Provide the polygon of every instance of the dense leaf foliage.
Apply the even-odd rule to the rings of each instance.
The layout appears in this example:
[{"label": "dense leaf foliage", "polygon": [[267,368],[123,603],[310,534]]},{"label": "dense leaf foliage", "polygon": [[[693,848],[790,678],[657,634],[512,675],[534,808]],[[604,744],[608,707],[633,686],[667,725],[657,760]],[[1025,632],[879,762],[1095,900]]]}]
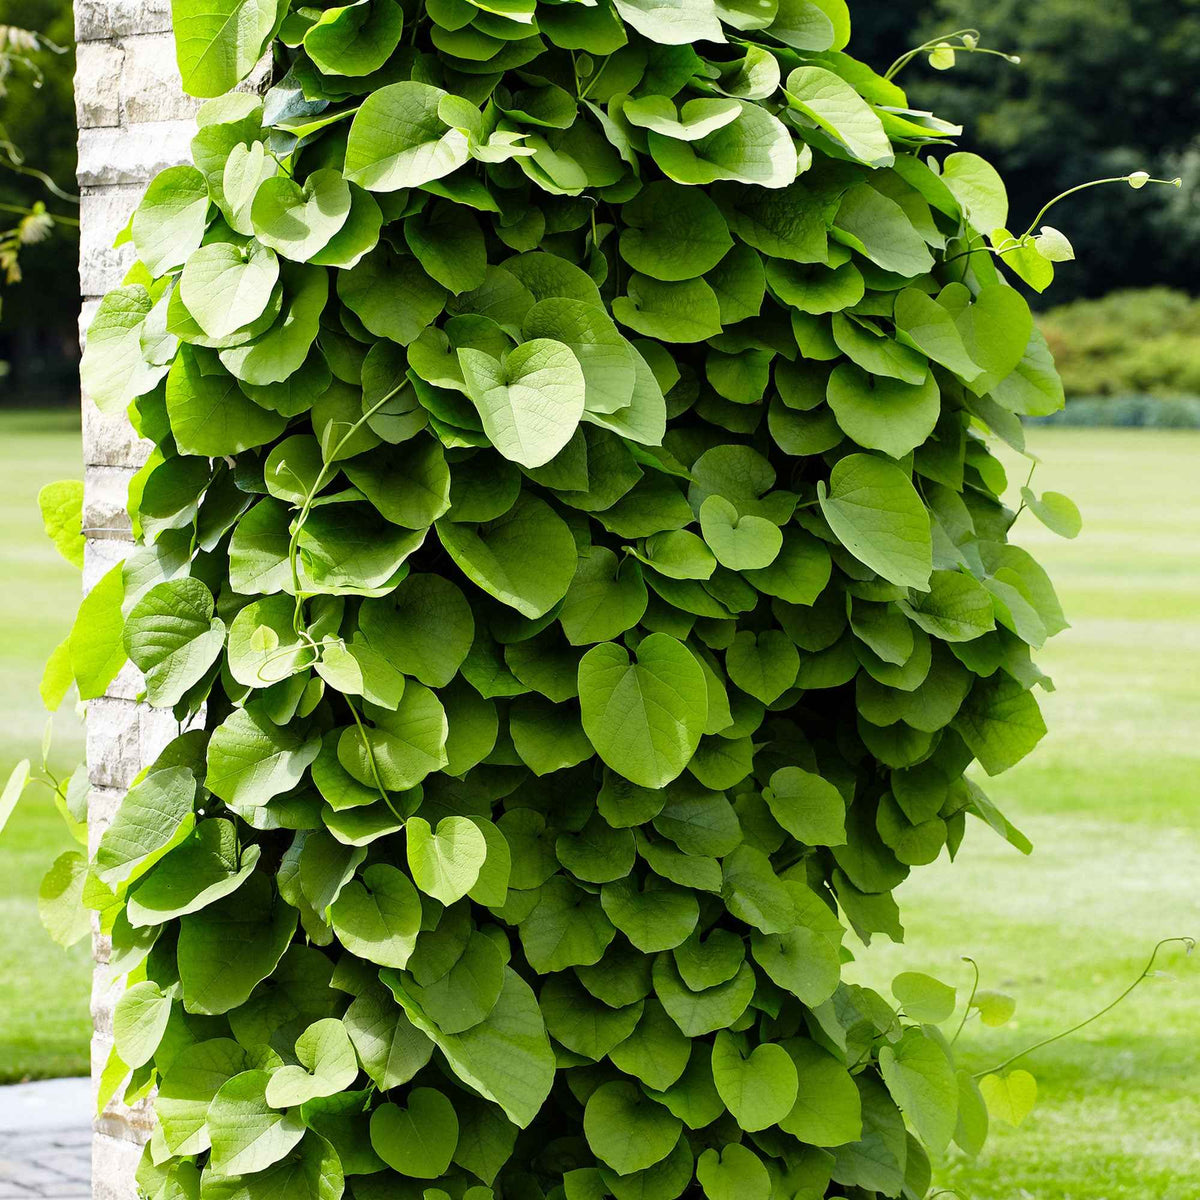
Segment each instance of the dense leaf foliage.
[{"label": "dense leaf foliage", "polygon": [[[1028,848],[965,770],[1005,771],[1044,734],[1030,652],[1065,625],[1051,585],[1032,557],[1012,545],[994,436],[1022,448],[1020,415],[1051,413],[1063,399],[1047,346],[985,243],[1004,244],[1004,187],[983,160],[938,149],[954,133],[846,52],[850,19],[842,1],[565,4],[447,0],[289,9],[284,0],[174,0],[183,78],[204,97],[192,165],[159,176],[129,225],[139,262],[95,316],[82,373],[96,404],[132,416],[155,450],[129,490],[140,546],[94,588],[45,688],[98,697],[129,658],[145,676],[146,697],[187,727],[134,785],[91,858],[59,863],[60,891],[97,909],[127,991],[101,1095],[157,1093],[158,1128],[139,1175],[150,1197],[566,1200],[926,1195],[932,1156],[983,1142],[985,1102],[937,1029],[954,992],[922,976],[900,976],[893,1002],[840,979],[847,934],[903,936],[893,891],[915,867],[957,850],[971,816]],[[264,97],[230,91],[274,38],[278,81]],[[1025,244],[1004,259],[1041,286],[1054,267]],[[1010,1118],[1028,1099],[1016,1076],[989,1086]],[[1063,525],[1062,505],[1029,492],[1032,511]],[[76,496],[46,497],[53,535]]]}]

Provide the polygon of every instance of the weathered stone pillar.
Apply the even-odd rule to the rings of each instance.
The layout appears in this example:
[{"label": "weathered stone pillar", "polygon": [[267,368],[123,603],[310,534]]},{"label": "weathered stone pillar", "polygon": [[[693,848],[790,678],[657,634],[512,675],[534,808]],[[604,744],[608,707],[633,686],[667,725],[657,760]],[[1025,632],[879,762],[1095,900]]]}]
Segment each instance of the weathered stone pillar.
[{"label": "weathered stone pillar", "polygon": [[[78,180],[82,196],[81,262],[82,326],[85,331],[102,293],[120,283],[133,257],[129,248],[111,248],[150,179],[163,168],[187,160],[196,103],[184,96],[175,64],[168,0],[75,0],[78,59],[76,93],[79,134]],[[130,780],[176,732],[170,714],[154,713],[136,703],[142,681],[130,665],[115,681],[108,696],[88,705],[87,756],[93,791],[89,819],[92,842],[99,838]],[[84,519],[88,540],[84,582],[88,588],[131,549],[131,534],[126,508],[127,481],[144,461],[150,445],[138,439],[125,419],[103,416],[83,397],[84,460],[86,493]],[[152,1125],[150,1110],[111,1103],[95,1121],[93,1193],[98,1200],[134,1200],[133,1172]],[[92,1077],[98,1080],[111,1048],[112,1010],[116,994],[105,968],[109,946],[100,936],[95,939],[96,972],[93,991]]]}]

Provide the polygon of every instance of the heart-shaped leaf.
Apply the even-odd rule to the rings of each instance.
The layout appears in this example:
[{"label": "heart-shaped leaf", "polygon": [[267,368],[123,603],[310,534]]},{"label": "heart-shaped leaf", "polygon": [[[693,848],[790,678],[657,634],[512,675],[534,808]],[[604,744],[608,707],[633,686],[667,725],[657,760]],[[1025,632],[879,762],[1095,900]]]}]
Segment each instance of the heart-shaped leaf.
[{"label": "heart-shaped leaf", "polygon": [[990,1115],[1014,1127],[1020,1125],[1035,1105],[1037,1096],[1037,1081],[1030,1073],[1018,1068],[1003,1075],[995,1073],[985,1075],[978,1083]]},{"label": "heart-shaped leaf", "polygon": [[565,447],[577,429],[585,408],[586,382],[582,366],[566,344],[546,338],[536,338],[514,349],[503,362],[482,351],[465,348],[457,351],[468,396],[478,411],[486,434],[497,450],[505,457],[529,468],[545,465]]},{"label": "heart-shaped leaf", "polygon": [[326,246],[345,224],[351,210],[351,195],[349,185],[339,171],[323,167],[311,174],[302,186],[287,176],[276,176],[266,180],[255,195],[252,207],[252,219],[257,239],[293,262],[306,262]]},{"label": "heart-shaped leaf", "polygon": [[373,1149],[388,1166],[410,1178],[437,1179],[448,1170],[458,1144],[459,1124],[452,1102],[443,1093],[433,1088],[414,1088],[408,1095],[405,1108],[393,1103],[384,1103],[371,1114],[370,1135]]},{"label": "heart-shaped leaf", "polygon": [[690,650],[666,634],[652,634],[639,644],[637,663],[631,663],[628,654],[613,642],[590,649],[579,664],[579,687],[584,729],[600,757],[614,771],[642,787],[661,787],[679,776],[697,748],[707,717],[707,695],[703,672]]},{"label": "heart-shaped leaf", "polygon": [[722,1099],[742,1129],[751,1132],[762,1130],[778,1123],[791,1111],[796,1100],[798,1083],[796,1067],[785,1049],[778,1044],[764,1043],[756,1046],[747,1053],[736,1037],[725,1030],[717,1034],[714,1044],[712,1063],[714,1082]]},{"label": "heart-shaped leaf", "polygon": [[487,844],[482,832],[469,818],[452,816],[441,819],[435,833],[429,823],[418,817],[410,818],[406,828],[408,862],[418,889],[448,906],[465,896],[475,886],[487,856]]},{"label": "heart-shaped leaf", "polygon": [[758,570],[769,566],[777,557],[783,545],[783,534],[777,525],[757,515],[739,516],[738,511],[732,503],[720,496],[713,495],[705,499],[700,508],[700,521],[705,541],[721,564],[732,570]]}]

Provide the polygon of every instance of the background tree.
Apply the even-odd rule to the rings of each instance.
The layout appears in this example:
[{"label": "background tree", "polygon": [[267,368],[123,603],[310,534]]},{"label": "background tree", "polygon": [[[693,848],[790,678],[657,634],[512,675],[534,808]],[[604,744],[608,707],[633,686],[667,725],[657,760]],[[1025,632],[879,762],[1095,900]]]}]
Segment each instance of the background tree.
[{"label": "background tree", "polygon": [[[0,27],[36,31],[44,41],[62,49],[60,54],[47,46],[25,51],[23,37],[1,39],[10,56],[11,67],[0,81],[0,231],[16,228],[22,213],[43,202],[55,214],[76,217],[73,205],[58,198],[40,177],[13,168],[23,166],[37,169],[67,193],[73,190],[76,161],[76,132],[73,93],[74,57],[71,0],[0,0]],[[5,300],[0,329],[0,359],[11,363],[12,375],[7,394],[49,391],[66,382],[74,372],[76,315],[78,308],[77,231],[68,224],[57,223],[54,238],[20,247],[20,278],[4,288]],[[73,390],[64,388],[63,397],[73,402]]]},{"label": "background tree", "polygon": [[857,0],[853,53],[882,70],[906,49],[926,39],[964,27],[980,28],[985,44],[1020,54],[1022,63],[1012,67],[992,57],[960,55],[954,70],[939,74],[922,57],[905,70],[902,81],[913,103],[965,126],[960,144],[991,159],[1005,176],[1018,224],[1031,218],[1048,197],[1080,181],[1142,169],[1164,177],[1184,176],[1183,191],[1155,197],[1122,193],[1118,200],[1103,189],[1081,194],[1054,215],[1075,246],[1079,260],[1056,279],[1055,302],[1101,295],[1115,288],[1164,284],[1194,291],[1194,261],[1200,246],[1200,141],[1196,138],[1200,122],[1200,2],[1193,0],[987,0]]}]

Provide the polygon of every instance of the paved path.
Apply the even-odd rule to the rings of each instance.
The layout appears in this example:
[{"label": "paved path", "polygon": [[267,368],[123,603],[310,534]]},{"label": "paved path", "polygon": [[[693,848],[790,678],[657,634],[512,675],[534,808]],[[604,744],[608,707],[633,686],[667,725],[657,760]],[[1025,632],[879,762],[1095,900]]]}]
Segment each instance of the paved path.
[{"label": "paved path", "polygon": [[86,1078],[40,1082],[0,1088],[0,1200],[31,1200],[48,1197],[57,1200],[88,1200],[90,1192],[91,1120],[91,1084]]}]

